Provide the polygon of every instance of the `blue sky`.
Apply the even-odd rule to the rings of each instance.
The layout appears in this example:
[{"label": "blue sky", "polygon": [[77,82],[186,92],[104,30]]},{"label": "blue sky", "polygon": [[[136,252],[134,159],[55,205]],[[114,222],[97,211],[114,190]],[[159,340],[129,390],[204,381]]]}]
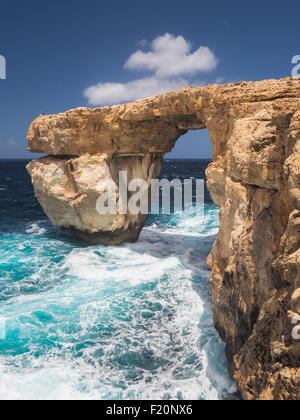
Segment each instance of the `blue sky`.
[{"label": "blue sky", "polygon": [[[113,1],[86,0],[82,1],[62,1],[11,0],[1,4],[0,17],[0,54],[5,56],[7,64],[7,79],[0,82],[0,158],[21,158],[34,156],[26,152],[26,134],[30,122],[42,112],[55,113],[79,106],[86,106],[99,94],[99,89],[91,92],[86,90],[101,83],[100,89],[107,89],[105,96],[101,90],[99,102],[107,100],[115,83],[122,84],[120,89],[128,96],[128,83],[136,82],[129,86],[132,95],[142,86],[140,80],[151,78],[149,93],[162,85],[173,86],[184,80],[195,85],[223,81],[255,80],[290,76],[292,67],[291,60],[294,55],[300,54],[299,31],[300,2],[295,0],[277,1],[216,1],[212,2],[191,0]],[[174,75],[166,74],[167,67],[154,50],[153,40],[168,33],[180,38],[183,48],[190,42],[189,50],[186,55],[192,55],[202,46],[208,48],[187,61],[191,67],[176,70]],[[211,151],[206,132],[189,132],[181,139],[172,157],[210,157]],[[140,49],[140,55],[131,56]],[[123,97],[118,92],[116,99]],[[197,57],[204,62],[198,64]],[[176,63],[170,67],[177,69]]]}]

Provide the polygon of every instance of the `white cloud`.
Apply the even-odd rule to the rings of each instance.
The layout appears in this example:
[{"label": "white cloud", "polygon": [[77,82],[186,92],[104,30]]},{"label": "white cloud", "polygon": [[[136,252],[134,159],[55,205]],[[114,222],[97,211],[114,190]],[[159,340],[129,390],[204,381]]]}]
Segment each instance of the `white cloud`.
[{"label": "white cloud", "polygon": [[[83,93],[88,98],[90,105],[110,105],[139,99],[179,88],[185,86],[192,84],[182,76],[187,75],[194,75],[200,72],[207,72],[213,70],[217,65],[217,59],[212,51],[207,47],[201,47],[192,53],[192,45],[181,36],[176,36],[166,33],[165,35],[157,37],[149,44],[150,48],[150,52],[145,52],[138,50],[129,57],[124,66],[128,70],[144,70],[152,72],[152,76],[139,79],[126,83],[99,83],[86,89]],[[144,39],[140,45],[146,47],[147,43]]]},{"label": "white cloud", "polygon": [[101,105],[103,104],[110,105],[127,101],[132,101],[146,97],[151,96],[180,88],[189,84],[188,81],[182,78],[172,79],[162,79],[155,77],[151,77],[149,78],[139,79],[125,84],[119,83],[100,83],[85,90],[84,95],[88,98],[91,105]]},{"label": "white cloud", "polygon": [[211,50],[207,47],[202,46],[193,53],[191,51],[192,47],[191,43],[187,41],[181,36],[176,37],[168,33],[163,36],[160,36],[154,39],[151,45],[152,51],[146,52],[139,50],[132,54],[125,63],[125,68],[132,70],[147,70],[154,71],[156,76],[161,77],[172,77],[181,75],[194,74],[198,72],[205,72],[213,70],[217,65],[217,59]]},{"label": "white cloud", "polygon": [[15,147],[17,144],[15,140],[12,139],[7,142],[9,146]]}]

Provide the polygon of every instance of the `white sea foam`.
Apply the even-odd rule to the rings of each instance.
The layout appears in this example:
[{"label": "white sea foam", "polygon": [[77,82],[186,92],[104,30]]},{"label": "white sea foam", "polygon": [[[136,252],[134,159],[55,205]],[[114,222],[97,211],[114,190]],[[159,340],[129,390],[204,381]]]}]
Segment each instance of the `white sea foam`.
[{"label": "white sea foam", "polygon": [[[140,329],[138,325],[142,326],[140,315],[131,308],[140,308],[142,302],[137,298],[125,304],[121,295],[118,299],[107,299],[105,303],[96,299],[87,304],[85,295],[85,303],[78,307],[80,318],[80,332],[73,332],[74,341],[80,343],[91,330],[97,326],[107,310],[109,326],[117,331],[107,340],[90,339],[89,346],[84,348],[82,356],[73,358],[74,347],[68,340],[68,334],[61,332],[60,341],[64,343],[64,351],[59,353],[54,351],[50,354],[35,357],[35,347],[28,355],[1,360],[0,398],[35,399],[61,399],[152,398],[217,399],[224,395],[225,390],[232,386],[226,375],[226,367],[222,365],[223,373],[216,367],[219,377],[213,375],[214,383],[210,377],[211,363],[208,356],[212,350],[210,342],[215,341],[214,357],[217,361],[225,350],[210,325],[209,331],[205,331],[206,325],[201,332],[201,318],[206,308],[196,291],[177,274],[167,285],[160,285],[157,291],[161,293],[162,308],[156,306],[159,314],[164,310],[169,310],[169,317],[157,317]],[[158,363],[156,374],[132,364],[131,374],[138,380],[130,381],[118,363],[113,362],[119,356],[129,357],[134,351],[138,357],[146,349],[151,349],[154,358],[165,360],[166,364]],[[121,313],[118,319],[114,319],[111,304],[116,306],[123,301],[124,309],[134,312],[122,316],[133,316],[129,323],[123,322]],[[38,309],[46,309],[40,306],[41,302],[28,301],[24,308],[28,316]],[[199,344],[200,336],[208,332],[214,336],[202,350]],[[47,305],[54,303],[56,293],[47,293]],[[158,303],[151,293],[147,296],[152,304]],[[101,360],[97,355],[101,349]],[[69,288],[65,293],[71,293]],[[73,296],[77,302],[78,297]]]},{"label": "white sea foam", "polygon": [[45,228],[41,226],[41,222],[34,222],[36,223],[31,223],[26,229],[26,233],[33,235],[41,235],[45,233],[46,231],[46,229]]},{"label": "white sea foam", "polygon": [[[28,225],[29,238],[18,251],[24,265],[35,268],[26,278],[13,284],[19,287],[0,307],[0,319],[6,319],[6,337],[16,343],[10,353],[2,354],[0,340],[0,398],[15,399],[162,399],[216,399],[225,398],[234,388],[228,376],[223,345],[213,327],[210,300],[208,273],[205,267],[206,248],[211,246],[211,237],[217,224],[216,213],[207,213],[206,226],[201,237],[192,234],[198,229],[196,220],[185,221],[185,214],[175,220],[174,234],[170,234],[171,226],[164,227],[156,222],[144,229],[138,243],[119,247],[103,247],[99,246],[80,248],[65,245],[59,240],[43,240],[42,223]],[[26,262],[24,249],[32,249]],[[13,248],[6,253],[7,262],[13,252]]]}]

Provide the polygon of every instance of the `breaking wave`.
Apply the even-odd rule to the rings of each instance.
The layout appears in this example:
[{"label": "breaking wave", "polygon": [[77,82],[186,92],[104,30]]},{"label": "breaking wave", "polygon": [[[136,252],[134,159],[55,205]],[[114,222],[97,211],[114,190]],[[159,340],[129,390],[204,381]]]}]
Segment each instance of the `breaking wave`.
[{"label": "breaking wave", "polygon": [[187,212],[170,216],[150,216],[138,243],[116,247],[88,246],[69,237],[50,225],[33,201],[28,213],[11,228],[0,224],[0,273],[0,399],[226,399],[236,390],[228,375],[223,344],[213,326],[210,299],[209,274],[206,268],[206,259],[218,231],[218,209],[210,203],[206,206],[204,223]]}]

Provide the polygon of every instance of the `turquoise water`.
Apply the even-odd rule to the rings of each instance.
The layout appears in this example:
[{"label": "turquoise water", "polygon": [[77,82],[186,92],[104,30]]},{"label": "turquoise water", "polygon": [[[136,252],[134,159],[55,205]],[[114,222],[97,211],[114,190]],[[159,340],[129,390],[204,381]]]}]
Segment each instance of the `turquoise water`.
[{"label": "turquoise water", "polygon": [[[138,242],[120,247],[89,246],[71,238],[52,226],[41,210],[33,195],[31,185],[25,170],[25,162],[0,162],[0,256],[0,398],[47,399],[227,399],[236,389],[228,376],[223,344],[214,329],[210,304],[209,273],[206,268],[205,261],[218,231],[218,211],[206,193],[205,223],[188,211],[182,214],[167,216],[150,216]],[[203,174],[207,161],[188,162],[164,162],[163,176],[172,176],[174,172],[181,177]]]}]

